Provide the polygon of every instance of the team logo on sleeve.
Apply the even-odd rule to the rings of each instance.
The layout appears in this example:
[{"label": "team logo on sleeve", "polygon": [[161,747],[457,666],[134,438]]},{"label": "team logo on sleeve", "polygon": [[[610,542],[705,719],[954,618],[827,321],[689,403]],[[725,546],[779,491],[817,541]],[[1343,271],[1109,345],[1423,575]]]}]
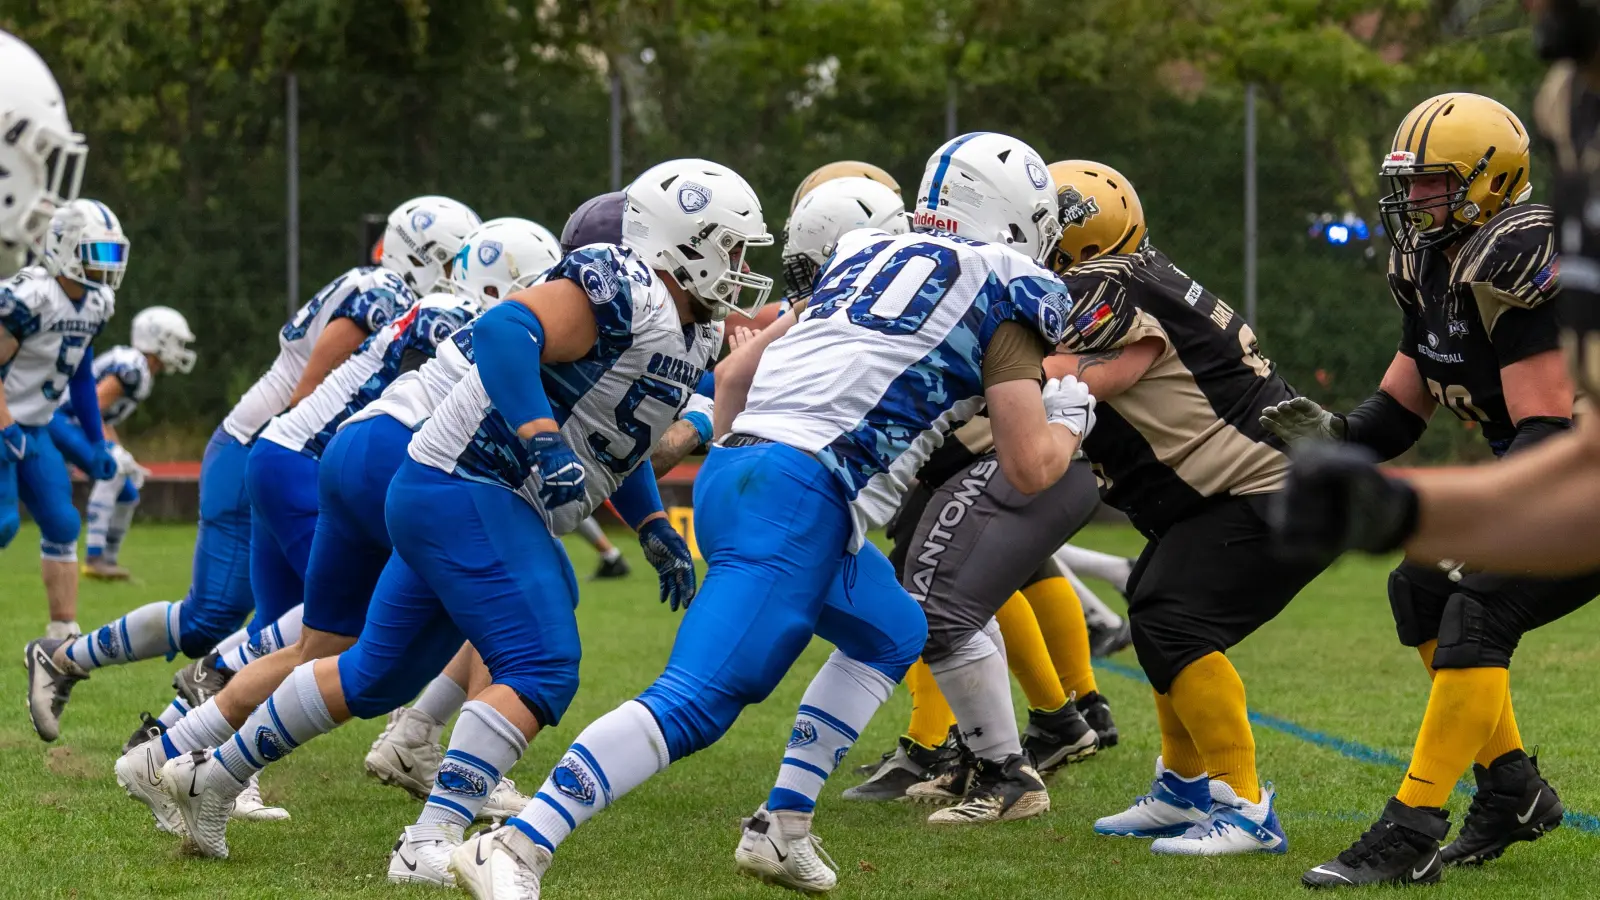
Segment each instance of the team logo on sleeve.
[{"label": "team logo on sleeve", "polygon": [[1037,321],[1040,334],[1052,345],[1059,344],[1065,336],[1065,330],[1067,310],[1063,295],[1056,291],[1048,291],[1040,297]]},{"label": "team logo on sleeve", "polygon": [[678,187],[677,199],[680,206],[685,213],[692,214],[699,212],[707,207],[710,201],[712,194],[710,189],[698,183],[691,181],[686,181]]},{"label": "team logo on sleeve", "polygon": [[394,312],[393,307],[394,302],[392,297],[379,296],[373,300],[367,311],[366,320],[368,333],[378,331],[392,321]]},{"label": "team logo on sleeve", "polygon": [[1026,157],[1024,165],[1030,181],[1036,189],[1045,189],[1048,184],[1048,172],[1041,162],[1031,157]]},{"label": "team logo on sleeve", "polygon": [[599,305],[607,303],[615,297],[619,289],[619,284],[611,268],[603,262],[589,262],[580,267],[579,277],[580,283],[594,304]]},{"label": "team logo on sleeve", "polygon": [[484,266],[491,266],[503,254],[503,246],[499,241],[485,240],[478,246],[477,257],[480,264]]}]

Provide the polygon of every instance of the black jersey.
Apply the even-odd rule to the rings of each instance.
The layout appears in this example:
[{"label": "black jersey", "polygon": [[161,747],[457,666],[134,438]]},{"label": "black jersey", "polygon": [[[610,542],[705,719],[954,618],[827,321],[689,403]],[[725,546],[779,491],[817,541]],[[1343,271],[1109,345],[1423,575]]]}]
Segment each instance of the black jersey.
[{"label": "black jersey", "polygon": [[1551,299],[1559,288],[1552,211],[1544,205],[1532,204],[1508,208],[1474,231],[1452,263],[1439,248],[1413,254],[1391,253],[1389,283],[1404,318],[1399,351],[1412,359],[1436,402],[1460,418],[1478,423],[1497,455],[1506,452],[1517,430],[1505,404],[1499,369],[1559,346],[1558,322]]},{"label": "black jersey", "polygon": [[1075,298],[1097,296],[1131,319],[1115,344],[1121,348],[1147,337],[1160,337],[1165,346],[1144,376],[1124,393],[1100,401],[1096,408],[1097,423],[1083,445],[1102,481],[1105,502],[1125,512],[1146,535],[1157,535],[1214,496],[1263,494],[1281,488],[1288,464],[1283,442],[1258,423],[1262,409],[1298,395],[1259,352],[1253,331],[1233,309],[1151,247],[1138,253],[1105,257],[1076,266],[1064,278]]}]

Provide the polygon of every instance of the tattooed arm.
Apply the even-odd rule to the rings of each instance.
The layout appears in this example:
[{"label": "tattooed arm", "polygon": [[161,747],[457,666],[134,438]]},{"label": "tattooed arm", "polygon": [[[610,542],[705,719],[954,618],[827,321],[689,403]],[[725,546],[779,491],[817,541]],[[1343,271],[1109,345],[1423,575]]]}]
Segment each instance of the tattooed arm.
[{"label": "tattooed arm", "polygon": [[686,457],[702,445],[701,437],[695,425],[688,421],[680,419],[670,426],[653,449],[650,461],[657,479],[662,478]]},{"label": "tattooed arm", "polygon": [[1124,392],[1140,380],[1160,355],[1166,343],[1159,337],[1148,336],[1124,347],[1106,351],[1081,354],[1059,353],[1046,358],[1044,364],[1046,376],[1053,379],[1073,374],[1087,386],[1097,399],[1104,400]]}]

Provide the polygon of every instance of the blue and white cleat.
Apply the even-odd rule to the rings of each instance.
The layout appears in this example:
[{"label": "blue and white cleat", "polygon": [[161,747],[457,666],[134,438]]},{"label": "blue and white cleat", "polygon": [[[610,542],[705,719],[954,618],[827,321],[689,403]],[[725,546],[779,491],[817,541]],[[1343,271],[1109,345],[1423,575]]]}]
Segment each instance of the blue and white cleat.
[{"label": "blue and white cleat", "polygon": [[1288,848],[1287,839],[1273,807],[1275,792],[1270,784],[1263,787],[1261,801],[1254,804],[1239,798],[1226,782],[1212,780],[1210,784],[1211,812],[1207,820],[1192,827],[1181,836],[1159,839],[1152,843],[1151,852],[1164,855],[1219,856],[1261,853],[1284,854]]},{"label": "blue and white cleat", "polygon": [[1148,793],[1136,799],[1133,805],[1123,812],[1095,820],[1094,832],[1105,835],[1144,838],[1169,838],[1182,835],[1193,826],[1207,821],[1212,808],[1212,796],[1205,774],[1187,780],[1166,769],[1159,756],[1155,765],[1155,778]]}]

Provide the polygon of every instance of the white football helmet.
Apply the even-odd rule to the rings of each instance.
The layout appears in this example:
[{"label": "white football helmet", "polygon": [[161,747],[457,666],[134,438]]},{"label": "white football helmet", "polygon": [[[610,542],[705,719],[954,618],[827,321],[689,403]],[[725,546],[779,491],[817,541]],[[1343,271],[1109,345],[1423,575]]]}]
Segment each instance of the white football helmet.
[{"label": "white football helmet", "polygon": [[809,297],[813,290],[817,273],[833,252],[840,237],[849,231],[868,228],[895,234],[906,234],[910,225],[902,198],[894,191],[882,184],[864,177],[850,176],[823,182],[804,195],[786,223],[782,255],[784,275],[790,302]]},{"label": "white football helmet", "polygon": [[80,186],[87,146],[83,136],[71,130],[61,92],[47,65],[24,41],[4,31],[0,33],[0,109],[0,275],[8,275],[21,265],[27,252],[43,254],[45,237],[55,211],[76,197]]},{"label": "white football helmet", "polygon": [[120,287],[127,268],[130,246],[117,217],[104,203],[80,197],[58,210],[53,217],[45,248],[45,266],[51,272],[89,286],[104,286],[114,291]]},{"label": "white football helmet", "polygon": [[912,226],[919,231],[945,231],[965,238],[1008,246],[1042,264],[1055,247],[1061,232],[1055,182],[1039,155],[1028,144],[1008,135],[976,131],[947,141],[930,159],[920,184]]},{"label": "white football helmet", "polygon": [[131,342],[134,348],[142,353],[156,356],[162,363],[163,371],[171,373],[189,373],[196,362],[196,353],[186,345],[196,340],[184,316],[176,310],[165,306],[154,306],[142,310],[133,317],[131,328]]},{"label": "white football helmet", "polygon": [[478,215],[465,205],[446,197],[429,195],[410,199],[398,207],[389,215],[383,242],[382,265],[402,277],[417,295],[450,291],[447,268],[460,250],[465,238],[482,223]]},{"label": "white football helmet", "polygon": [[450,275],[451,288],[457,294],[471,299],[477,304],[479,313],[486,311],[510,294],[531,284],[559,261],[562,256],[560,244],[553,234],[537,223],[522,218],[504,217],[487,221],[467,237],[455,259]]},{"label": "white football helmet", "polygon": [[[638,253],[651,268],[666,271],[719,322],[733,311],[752,316],[766,300],[774,283],[771,278],[749,272],[744,260],[749,247],[771,246],[774,238],[767,232],[759,199],[749,184],[729,167],[701,159],[679,159],[657,165],[638,177],[626,190],[627,202],[623,222],[623,244]],[[741,288],[751,291],[741,300]]]}]

